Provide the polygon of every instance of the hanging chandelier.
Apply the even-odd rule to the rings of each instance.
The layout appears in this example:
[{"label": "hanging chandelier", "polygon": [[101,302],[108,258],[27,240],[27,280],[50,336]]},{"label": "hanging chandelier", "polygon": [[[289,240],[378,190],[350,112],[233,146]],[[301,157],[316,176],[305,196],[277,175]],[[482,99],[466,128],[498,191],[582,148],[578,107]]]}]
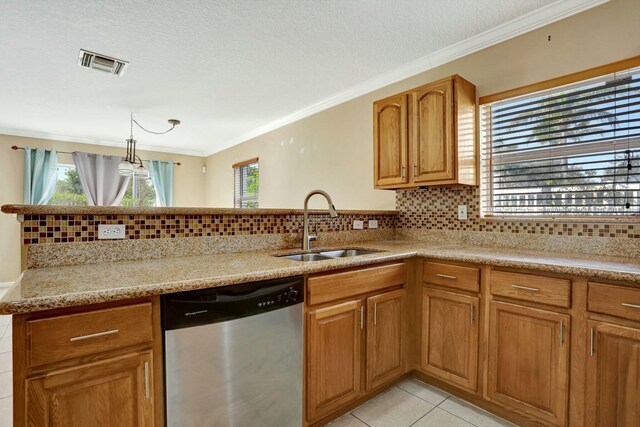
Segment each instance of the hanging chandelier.
[{"label": "hanging chandelier", "polygon": [[150,131],[142,126],[134,119],[133,114],[130,115],[130,138],[126,140],[127,148],[126,154],[122,159],[119,165],[119,174],[123,176],[145,178],[149,178],[149,172],[147,168],[145,168],[142,160],[136,153],[136,141],[133,136],[133,128],[134,124],[144,131],[151,134],[160,135],[165,134],[173,130],[176,126],[180,124],[180,120],[174,119],[169,119],[168,122],[171,126],[168,130],[161,132]]}]

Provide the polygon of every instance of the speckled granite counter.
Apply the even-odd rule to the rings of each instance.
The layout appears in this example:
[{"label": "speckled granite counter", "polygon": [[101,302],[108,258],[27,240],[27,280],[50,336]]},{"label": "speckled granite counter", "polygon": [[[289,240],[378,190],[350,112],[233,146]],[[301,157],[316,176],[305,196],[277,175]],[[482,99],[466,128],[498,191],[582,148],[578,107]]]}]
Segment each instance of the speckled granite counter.
[{"label": "speckled granite counter", "polygon": [[593,256],[483,247],[455,244],[439,244],[411,241],[378,241],[366,243],[360,243],[356,246],[383,251],[378,253],[349,258],[310,262],[299,262],[273,256],[275,251],[260,251],[158,259],[43,268],[27,270],[0,301],[0,314],[14,314],[128,299],[174,292],[220,286],[331,270],[419,256],[445,260],[476,263],[515,268],[527,268],[556,273],[586,276],[601,280],[623,281],[640,287],[640,260],[631,258]]}]

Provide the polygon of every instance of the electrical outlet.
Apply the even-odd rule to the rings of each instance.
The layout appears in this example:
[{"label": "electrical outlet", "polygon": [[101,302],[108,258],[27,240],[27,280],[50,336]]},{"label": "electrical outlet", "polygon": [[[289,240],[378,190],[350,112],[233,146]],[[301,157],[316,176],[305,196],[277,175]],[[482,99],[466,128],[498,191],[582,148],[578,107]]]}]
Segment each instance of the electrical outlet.
[{"label": "electrical outlet", "polygon": [[362,220],[354,220],[353,223],[353,229],[357,230],[361,230],[364,229],[364,221]]},{"label": "electrical outlet", "polygon": [[378,227],[378,221],[376,220],[369,220],[368,223],[368,228],[371,229],[377,229]]},{"label": "electrical outlet", "polygon": [[98,240],[107,239],[125,239],[126,234],[125,229],[125,225],[119,224],[98,224]]},{"label": "electrical outlet", "polygon": [[458,220],[468,220],[467,205],[458,205]]}]

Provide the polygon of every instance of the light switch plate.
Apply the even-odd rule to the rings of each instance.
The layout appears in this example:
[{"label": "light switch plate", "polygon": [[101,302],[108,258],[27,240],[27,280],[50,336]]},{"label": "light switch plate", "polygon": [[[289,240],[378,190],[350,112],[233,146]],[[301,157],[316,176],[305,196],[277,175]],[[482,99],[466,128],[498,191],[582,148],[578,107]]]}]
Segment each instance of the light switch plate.
[{"label": "light switch plate", "polygon": [[107,239],[125,239],[126,234],[125,229],[125,225],[121,224],[98,224],[98,240]]},{"label": "light switch plate", "polygon": [[458,220],[467,220],[468,218],[467,205],[458,205]]},{"label": "light switch plate", "polygon": [[377,229],[378,227],[378,221],[376,220],[369,220],[368,223],[368,228],[371,229]]},{"label": "light switch plate", "polygon": [[357,230],[361,230],[364,229],[364,221],[362,220],[354,220],[353,223],[353,229]]}]

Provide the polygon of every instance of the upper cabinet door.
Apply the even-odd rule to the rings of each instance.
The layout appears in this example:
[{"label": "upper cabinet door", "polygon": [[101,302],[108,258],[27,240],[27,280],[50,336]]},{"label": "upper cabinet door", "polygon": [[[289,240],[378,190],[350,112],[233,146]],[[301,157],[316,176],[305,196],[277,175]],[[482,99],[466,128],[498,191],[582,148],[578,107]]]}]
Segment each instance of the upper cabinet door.
[{"label": "upper cabinet door", "polygon": [[587,414],[586,426],[614,426],[627,427],[640,425],[640,357],[640,329],[632,328],[594,321],[589,321],[589,345],[590,349],[587,358],[587,400],[585,406]]},{"label": "upper cabinet door", "polygon": [[381,186],[408,183],[407,161],[408,149],[407,126],[407,96],[403,94],[378,101],[374,103],[374,180],[375,186]]},{"label": "upper cabinet door", "polygon": [[454,127],[453,78],[419,88],[411,94],[411,107],[410,112],[411,120],[412,168],[411,172],[413,181],[425,183],[443,181],[450,181],[455,179],[455,144],[453,132]]}]

